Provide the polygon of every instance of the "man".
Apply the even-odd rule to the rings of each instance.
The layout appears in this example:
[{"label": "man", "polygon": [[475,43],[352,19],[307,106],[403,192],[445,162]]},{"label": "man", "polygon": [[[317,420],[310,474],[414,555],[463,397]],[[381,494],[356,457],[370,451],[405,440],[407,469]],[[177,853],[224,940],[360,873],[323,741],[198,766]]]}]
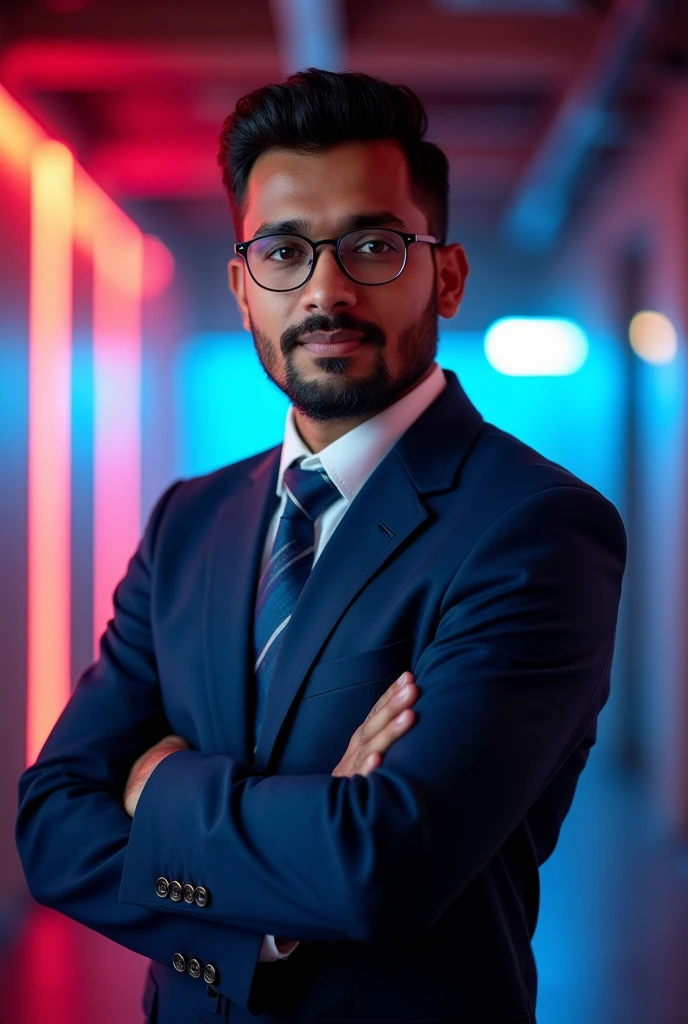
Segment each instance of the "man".
[{"label": "man", "polygon": [[230,285],[266,373],[292,399],[282,445],[202,477],[174,483],[159,500],[116,594],[98,660],[87,669],[34,766],[21,779],[17,841],[34,897],[153,960],[144,1002],[148,1020],[171,1024],[200,1020],[313,1024],[317,1021],[535,1021],[536,974],[530,942],[538,913],[538,867],[552,852],[595,735],[597,716],[607,697],[627,542],[617,509],[596,490],[483,419],[452,374],[435,363],[438,315],[451,319],[459,306],[468,269],[462,248],[447,241],[447,160],[424,138],[425,113],[413,92],[371,78],[312,70],[243,97],[222,128],[220,157],[240,243],[229,266]]}]

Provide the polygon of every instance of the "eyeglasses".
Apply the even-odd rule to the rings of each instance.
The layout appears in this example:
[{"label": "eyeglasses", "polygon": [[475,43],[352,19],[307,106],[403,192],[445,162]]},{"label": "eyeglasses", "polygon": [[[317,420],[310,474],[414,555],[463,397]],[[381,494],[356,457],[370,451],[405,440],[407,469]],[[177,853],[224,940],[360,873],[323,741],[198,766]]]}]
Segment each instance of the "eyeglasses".
[{"label": "eyeglasses", "polygon": [[335,239],[311,240],[299,234],[274,234],[256,237],[248,241],[235,244],[234,251],[244,258],[252,279],[261,287],[273,291],[291,291],[304,285],[314,272],[319,246],[327,244],[335,246],[335,258],[340,269],[354,282],[365,285],[383,285],[399,277],[406,265],[409,245],[415,242],[424,242],[433,245],[441,244],[435,236],[400,232],[396,230],[373,228],[346,232]]}]

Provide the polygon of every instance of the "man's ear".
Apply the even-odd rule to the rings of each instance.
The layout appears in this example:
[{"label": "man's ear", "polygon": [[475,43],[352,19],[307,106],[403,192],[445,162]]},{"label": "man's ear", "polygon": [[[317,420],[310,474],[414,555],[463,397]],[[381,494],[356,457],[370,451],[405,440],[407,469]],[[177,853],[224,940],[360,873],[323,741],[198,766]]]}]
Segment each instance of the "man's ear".
[{"label": "man's ear", "polygon": [[436,249],[438,260],[437,289],[437,300],[438,314],[443,317],[449,319],[455,316],[463,296],[465,282],[469,272],[469,267],[465,252],[456,242]]},{"label": "man's ear", "polygon": [[245,330],[250,332],[249,312],[246,295],[245,282],[245,274],[246,270],[244,261],[240,258],[231,258],[228,263],[228,279],[229,287],[235,298],[240,313],[242,317],[242,322]]}]

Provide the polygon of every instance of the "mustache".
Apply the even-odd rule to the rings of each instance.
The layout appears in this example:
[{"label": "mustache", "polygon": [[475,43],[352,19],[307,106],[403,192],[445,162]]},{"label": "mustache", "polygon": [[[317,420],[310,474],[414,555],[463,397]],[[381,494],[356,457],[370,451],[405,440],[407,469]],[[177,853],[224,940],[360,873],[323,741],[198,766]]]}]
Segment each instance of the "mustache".
[{"label": "mustache", "polygon": [[381,349],[386,341],[384,331],[379,326],[371,322],[360,320],[346,313],[342,313],[331,317],[320,314],[309,317],[301,323],[287,329],[281,336],[280,342],[282,353],[286,356],[307,334],[321,331],[350,330],[363,333],[367,340],[371,341]]}]

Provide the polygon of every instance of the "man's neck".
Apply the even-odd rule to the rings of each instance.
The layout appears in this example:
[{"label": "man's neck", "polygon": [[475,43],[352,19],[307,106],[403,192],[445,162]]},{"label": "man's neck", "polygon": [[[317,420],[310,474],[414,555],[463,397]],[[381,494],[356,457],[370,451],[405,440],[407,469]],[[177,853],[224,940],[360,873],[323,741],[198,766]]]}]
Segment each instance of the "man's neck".
[{"label": "man's neck", "polygon": [[[316,421],[309,418],[294,407],[294,423],[301,438],[313,453],[317,453],[342,436],[377,413],[372,413],[357,417],[338,420]],[[415,388],[430,375],[435,365],[434,360],[424,374],[408,388],[394,398],[395,402]]]}]

